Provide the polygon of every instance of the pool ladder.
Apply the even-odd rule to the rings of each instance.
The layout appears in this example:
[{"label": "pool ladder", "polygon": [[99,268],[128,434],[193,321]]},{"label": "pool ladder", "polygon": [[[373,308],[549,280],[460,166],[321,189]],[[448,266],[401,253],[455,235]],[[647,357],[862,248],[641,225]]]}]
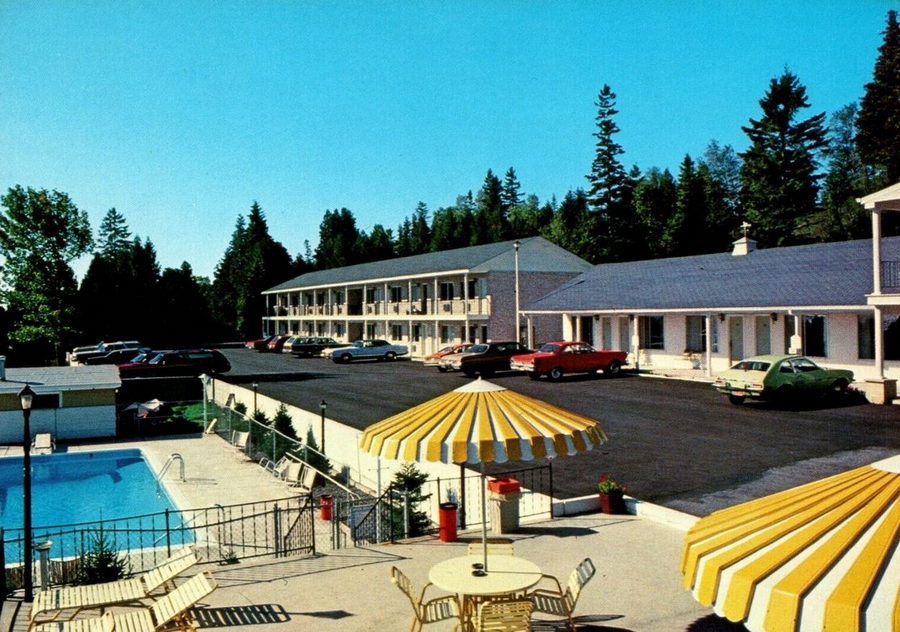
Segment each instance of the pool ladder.
[{"label": "pool ladder", "polygon": [[185,482],[185,465],[183,457],[178,453],[172,453],[167,460],[157,477],[157,490],[158,492],[162,480],[170,466],[177,460],[179,463],[179,474],[181,482]]}]

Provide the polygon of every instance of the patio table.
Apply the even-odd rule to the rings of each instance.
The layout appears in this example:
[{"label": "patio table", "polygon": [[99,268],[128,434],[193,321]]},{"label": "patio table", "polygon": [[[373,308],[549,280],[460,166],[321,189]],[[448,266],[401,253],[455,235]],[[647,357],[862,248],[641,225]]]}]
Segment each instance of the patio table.
[{"label": "patio table", "polygon": [[530,560],[508,555],[487,555],[489,572],[481,576],[472,574],[478,564],[479,568],[484,560],[483,555],[467,555],[442,561],[432,566],[429,572],[429,581],[445,591],[456,594],[461,601],[462,625],[464,630],[470,630],[478,602],[485,597],[514,594],[522,592],[538,583],[542,576],[540,568]]}]

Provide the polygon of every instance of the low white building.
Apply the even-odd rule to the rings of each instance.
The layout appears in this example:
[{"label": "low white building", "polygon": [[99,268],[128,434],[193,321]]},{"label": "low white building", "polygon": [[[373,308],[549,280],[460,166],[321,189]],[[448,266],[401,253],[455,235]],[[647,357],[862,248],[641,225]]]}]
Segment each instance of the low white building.
[{"label": "low white building", "polygon": [[[561,318],[565,338],[586,340],[600,347],[629,350],[629,361],[642,370],[691,369],[710,375],[725,369],[742,357],[770,353],[803,353],[828,366],[853,370],[857,379],[900,378],[900,294],[894,294],[887,310],[884,300],[872,302],[873,240],[859,240],[765,249],[746,236],[735,243],[733,252],[727,253],[598,265],[524,308],[527,320],[554,314]],[[878,248],[884,260],[900,262],[900,237],[879,238]],[[883,370],[876,360],[883,345]]]},{"label": "low white building", "polygon": [[56,440],[65,440],[110,437],[116,436],[116,391],[121,385],[117,367],[113,365],[92,366],[38,367],[0,369],[0,444],[21,445],[23,440],[23,413],[18,395],[27,384],[35,392],[30,420],[31,437],[38,433],[51,433]]}]

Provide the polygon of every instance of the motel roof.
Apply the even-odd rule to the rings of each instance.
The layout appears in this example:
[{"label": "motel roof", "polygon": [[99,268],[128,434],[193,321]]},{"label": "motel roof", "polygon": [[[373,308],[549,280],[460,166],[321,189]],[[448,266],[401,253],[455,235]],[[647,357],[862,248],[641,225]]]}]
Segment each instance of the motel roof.
[{"label": "motel roof", "polygon": [[[850,309],[867,307],[866,295],[873,291],[872,260],[872,239],[857,240],[755,250],[743,255],[724,253],[598,265],[563,284],[557,289],[525,307],[522,311],[534,313],[693,311],[713,311],[794,308]],[[900,237],[886,237],[881,242],[883,260],[900,261]]]},{"label": "motel roof", "polygon": [[[513,272],[515,265],[514,240],[385,260],[306,273],[266,290],[262,294],[267,294],[291,290],[368,282],[379,282],[444,274],[470,273],[474,274],[501,271]],[[519,262],[519,272],[551,272],[576,274],[590,268],[589,263],[564,249],[540,237],[520,239]]]},{"label": "motel roof", "polygon": [[117,389],[122,385],[116,365],[95,365],[93,366],[69,366],[5,368],[5,379],[0,379],[0,394],[19,393],[27,383],[37,394],[64,391]]}]

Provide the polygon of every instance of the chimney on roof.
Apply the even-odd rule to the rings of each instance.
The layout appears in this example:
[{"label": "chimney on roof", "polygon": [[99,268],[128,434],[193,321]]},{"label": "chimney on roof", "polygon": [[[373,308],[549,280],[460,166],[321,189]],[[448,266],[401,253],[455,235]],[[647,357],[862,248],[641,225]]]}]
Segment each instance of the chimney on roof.
[{"label": "chimney on roof", "polygon": [[748,237],[748,232],[751,225],[745,221],[740,225],[743,230],[743,237],[733,242],[733,256],[744,256],[756,250],[758,242]]}]

